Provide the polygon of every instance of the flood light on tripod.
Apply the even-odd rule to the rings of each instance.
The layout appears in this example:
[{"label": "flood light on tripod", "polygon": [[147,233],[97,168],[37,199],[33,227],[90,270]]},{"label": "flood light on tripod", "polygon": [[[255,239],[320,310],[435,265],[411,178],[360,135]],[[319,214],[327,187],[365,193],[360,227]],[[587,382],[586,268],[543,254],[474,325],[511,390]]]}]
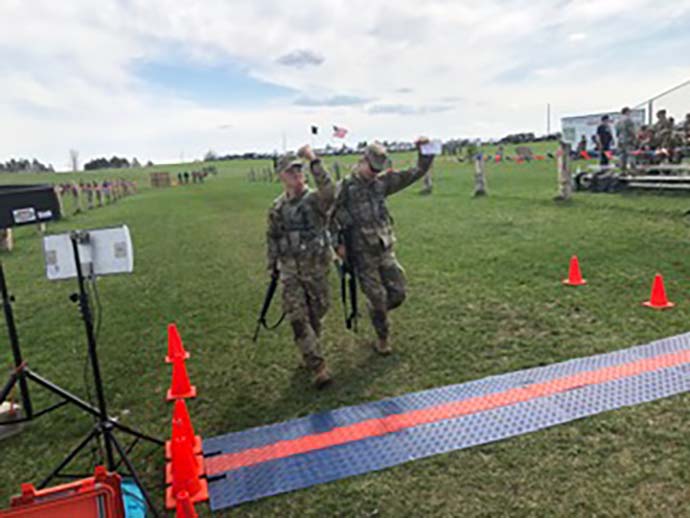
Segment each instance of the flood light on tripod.
[{"label": "flood light on tripod", "polygon": [[46,272],[46,277],[50,280],[58,280],[71,279],[77,277],[73,240],[77,243],[80,260],[84,276],[92,277],[116,274],[129,273],[133,272],[133,248],[129,228],[125,225],[117,227],[74,231],[67,233],[44,236],[43,244]]}]

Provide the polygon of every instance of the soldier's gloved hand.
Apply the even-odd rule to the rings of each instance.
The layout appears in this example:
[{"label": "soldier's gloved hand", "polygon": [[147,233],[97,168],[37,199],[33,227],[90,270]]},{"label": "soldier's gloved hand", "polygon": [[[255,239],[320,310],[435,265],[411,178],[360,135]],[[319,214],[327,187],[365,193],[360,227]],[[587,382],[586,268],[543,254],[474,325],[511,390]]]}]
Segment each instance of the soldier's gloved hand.
[{"label": "soldier's gloved hand", "polygon": [[297,152],[297,156],[305,159],[311,162],[311,161],[316,160],[317,156],[309,144],[307,144],[299,148]]}]

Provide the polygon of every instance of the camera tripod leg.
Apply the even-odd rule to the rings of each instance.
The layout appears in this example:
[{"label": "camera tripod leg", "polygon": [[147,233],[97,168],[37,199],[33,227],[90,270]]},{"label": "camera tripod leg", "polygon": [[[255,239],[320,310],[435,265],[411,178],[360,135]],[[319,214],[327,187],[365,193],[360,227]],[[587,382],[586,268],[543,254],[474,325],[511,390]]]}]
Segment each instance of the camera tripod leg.
[{"label": "camera tripod leg", "polygon": [[82,450],[91,440],[98,436],[101,432],[99,428],[94,428],[85,439],[82,440],[63,460],[39,485],[37,489],[42,489],[46,487],[49,482],[59,474],[61,470],[65,468]]},{"label": "camera tripod leg", "polygon": [[143,485],[138,475],[125,450],[111,431],[107,430],[104,433],[108,435],[110,440],[115,447],[122,461],[126,466],[129,471],[129,473],[141,491],[148,506],[153,514],[153,516],[157,518],[159,515],[157,509],[155,508],[148,492]]},{"label": "camera tripod leg", "polygon": [[10,392],[16,384],[18,376],[16,372],[13,372],[10,376],[9,380],[7,382],[0,393],[0,404],[2,404],[7,398]]},{"label": "camera tripod leg", "polygon": [[67,401],[96,417],[100,417],[100,413],[98,409],[74,395],[39,375],[29,369],[26,369],[25,373],[28,378]]},{"label": "camera tripod leg", "polygon": [[120,423],[116,421],[109,420],[110,424],[114,427],[123,432],[133,436],[138,439],[142,439],[158,445],[160,446],[164,446],[165,442],[161,440],[138,431]]}]

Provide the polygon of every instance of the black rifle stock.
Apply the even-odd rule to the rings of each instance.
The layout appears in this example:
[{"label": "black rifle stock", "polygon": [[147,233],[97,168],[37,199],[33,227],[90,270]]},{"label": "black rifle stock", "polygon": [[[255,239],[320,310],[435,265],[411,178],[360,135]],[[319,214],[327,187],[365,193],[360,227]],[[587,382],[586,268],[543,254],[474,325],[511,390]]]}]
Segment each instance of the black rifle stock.
[{"label": "black rifle stock", "polygon": [[[341,297],[344,309],[345,323],[347,329],[353,329],[356,333],[357,329],[358,308],[357,303],[357,285],[355,264],[353,256],[352,241],[352,228],[347,228],[342,231],[343,242],[345,249],[345,257],[340,266],[341,286]],[[348,314],[347,294],[348,290],[350,299],[350,313]]]},{"label": "black rifle stock", "polygon": [[258,338],[260,330],[262,326],[268,330],[276,329],[282,322],[286,314],[282,315],[275,325],[271,326],[268,325],[266,319],[271,303],[277,289],[279,277],[277,270],[271,274],[271,280],[267,289],[263,302],[252,341],[256,342]]}]

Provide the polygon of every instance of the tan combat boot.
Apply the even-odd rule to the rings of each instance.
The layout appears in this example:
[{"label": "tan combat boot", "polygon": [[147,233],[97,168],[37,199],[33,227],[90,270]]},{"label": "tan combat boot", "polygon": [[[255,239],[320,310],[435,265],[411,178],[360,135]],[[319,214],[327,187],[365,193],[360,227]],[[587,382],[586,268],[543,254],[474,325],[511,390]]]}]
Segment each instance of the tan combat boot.
[{"label": "tan combat boot", "polygon": [[323,362],[318,369],[314,372],[314,376],[313,381],[314,385],[317,389],[321,389],[328,385],[332,382],[332,377],[330,372],[325,362]]},{"label": "tan combat boot", "polygon": [[374,342],[374,349],[379,355],[386,356],[392,354],[393,350],[386,338],[380,338]]}]

